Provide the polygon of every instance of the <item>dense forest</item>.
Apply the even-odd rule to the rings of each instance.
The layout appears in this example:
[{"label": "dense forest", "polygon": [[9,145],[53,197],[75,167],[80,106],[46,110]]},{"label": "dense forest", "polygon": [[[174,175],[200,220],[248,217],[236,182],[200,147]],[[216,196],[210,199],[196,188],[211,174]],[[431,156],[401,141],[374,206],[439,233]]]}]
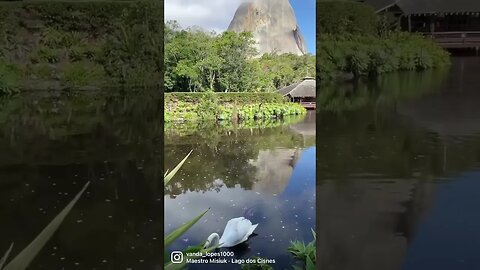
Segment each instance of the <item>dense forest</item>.
[{"label": "dense forest", "polygon": [[268,54],[258,57],[252,34],[247,32],[238,34],[233,32],[224,32],[220,34],[205,31],[197,27],[183,29],[174,21],[165,23],[165,92],[203,92],[209,90],[217,92],[268,92],[288,85],[308,76],[314,76],[315,68],[315,57],[311,55],[298,56],[293,54],[284,54],[280,55],[275,53]]}]

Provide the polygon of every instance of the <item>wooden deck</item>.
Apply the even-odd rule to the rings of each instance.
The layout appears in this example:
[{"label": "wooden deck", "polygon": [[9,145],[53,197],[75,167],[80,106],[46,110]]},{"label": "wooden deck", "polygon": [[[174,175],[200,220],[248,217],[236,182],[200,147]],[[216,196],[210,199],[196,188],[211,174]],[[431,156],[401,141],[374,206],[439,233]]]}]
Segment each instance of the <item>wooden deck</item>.
[{"label": "wooden deck", "polygon": [[433,39],[437,44],[443,48],[448,49],[475,49],[478,53],[480,46],[480,32],[433,32],[433,33],[429,32],[427,33],[423,33],[424,35]]},{"label": "wooden deck", "polygon": [[312,110],[316,109],[316,102],[300,102],[300,106],[301,105],[308,110]]}]

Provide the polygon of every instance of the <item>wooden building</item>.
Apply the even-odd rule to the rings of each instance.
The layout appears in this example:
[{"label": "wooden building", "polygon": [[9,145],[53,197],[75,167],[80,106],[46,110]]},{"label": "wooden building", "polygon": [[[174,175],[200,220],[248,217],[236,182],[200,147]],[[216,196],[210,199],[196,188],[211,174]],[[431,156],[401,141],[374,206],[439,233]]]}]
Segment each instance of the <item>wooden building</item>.
[{"label": "wooden building", "polygon": [[388,13],[393,14],[398,21],[400,28],[405,31],[416,32],[422,33],[432,38],[441,46],[447,49],[460,48],[474,48],[478,52],[480,45],[480,0],[364,0],[364,3],[371,5],[378,13]]},{"label": "wooden building", "polygon": [[316,109],[316,80],[311,77],[306,77],[300,82],[298,82],[285,87],[278,90],[284,97],[288,97],[291,101],[299,103],[303,106],[308,109]]},{"label": "wooden building", "polygon": [[402,29],[417,32],[437,32],[480,31],[480,1],[474,0],[364,0],[365,3],[370,5],[375,9],[377,13],[384,12],[391,12],[401,19],[401,23]]}]

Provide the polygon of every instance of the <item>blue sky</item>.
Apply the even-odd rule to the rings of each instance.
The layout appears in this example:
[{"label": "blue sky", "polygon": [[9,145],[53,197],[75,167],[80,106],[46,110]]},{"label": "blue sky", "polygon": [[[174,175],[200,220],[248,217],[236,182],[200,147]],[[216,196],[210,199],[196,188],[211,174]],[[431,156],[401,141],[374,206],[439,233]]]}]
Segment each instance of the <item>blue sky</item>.
[{"label": "blue sky", "polygon": [[[225,31],[234,15],[236,10],[243,0],[165,0],[165,21],[176,20],[182,27],[199,26],[206,30],[212,30],[218,33]],[[311,54],[315,54],[315,39],[316,35],[315,26],[316,0],[289,0],[292,6],[296,15],[298,23],[307,43],[308,50]]]},{"label": "blue sky", "polygon": [[308,51],[312,54],[316,54],[316,0],[289,0],[294,10],[297,20],[297,22],[304,36],[307,43]]}]

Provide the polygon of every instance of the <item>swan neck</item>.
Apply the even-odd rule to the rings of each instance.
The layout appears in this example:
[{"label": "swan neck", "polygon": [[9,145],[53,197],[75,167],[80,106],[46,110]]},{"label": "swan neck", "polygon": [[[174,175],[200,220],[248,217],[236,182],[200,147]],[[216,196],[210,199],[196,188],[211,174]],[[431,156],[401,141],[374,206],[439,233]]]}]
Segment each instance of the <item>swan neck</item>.
[{"label": "swan neck", "polygon": [[212,233],[208,238],[206,243],[205,246],[207,248],[208,248],[215,245],[219,244],[219,242],[220,236],[216,233]]},{"label": "swan neck", "polygon": [[214,242],[214,241],[218,242],[220,239],[220,235],[217,234],[219,233],[213,233],[207,238],[210,239],[210,242]]}]

